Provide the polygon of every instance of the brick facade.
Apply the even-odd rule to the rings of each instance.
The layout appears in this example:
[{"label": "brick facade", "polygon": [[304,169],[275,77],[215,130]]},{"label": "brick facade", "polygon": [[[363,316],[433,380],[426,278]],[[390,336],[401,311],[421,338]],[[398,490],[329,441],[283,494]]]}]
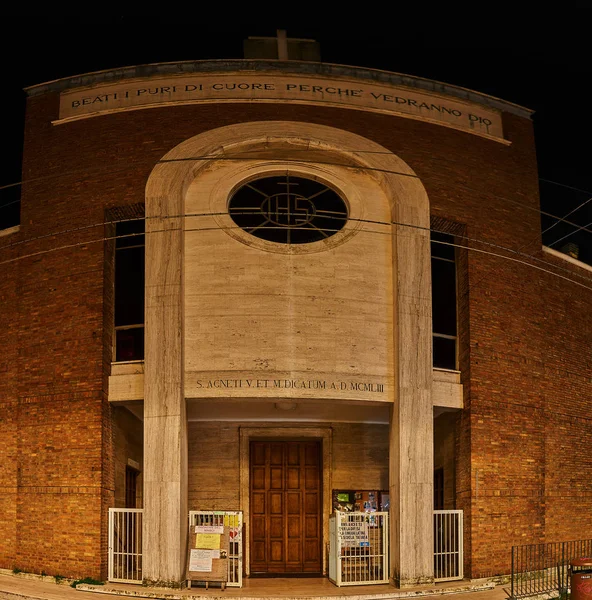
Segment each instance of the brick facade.
[{"label": "brick facade", "polygon": [[213,128],[249,121],[283,120],[304,121],[341,128],[376,141],[408,163],[427,189],[433,216],[464,225],[469,248],[520,258],[499,247],[525,251],[540,260],[537,266],[563,275],[566,279],[482,252],[458,252],[460,360],[466,407],[456,417],[456,507],[465,510],[466,575],[477,577],[510,572],[510,545],[592,537],[592,508],[590,400],[592,396],[590,287],[575,285],[586,272],[541,252],[537,169],[531,121],[511,114],[503,114],[507,145],[456,130],[410,119],[353,110],[299,105],[235,104],[172,106],[107,115],[54,126],[58,108],[57,92],[28,98],[20,232],[0,239],[0,296],[4,309],[0,313],[0,458],[0,567],[68,576],[106,577],[107,507],[115,505],[114,425],[107,394],[111,341],[112,306],[109,243],[103,243],[105,210],[143,202],[146,180],[161,156],[184,140]]}]

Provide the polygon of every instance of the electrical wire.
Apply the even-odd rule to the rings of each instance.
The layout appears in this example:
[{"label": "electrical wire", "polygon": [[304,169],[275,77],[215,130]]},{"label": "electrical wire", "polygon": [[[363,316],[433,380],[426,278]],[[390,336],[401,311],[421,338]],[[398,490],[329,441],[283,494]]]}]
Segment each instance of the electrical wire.
[{"label": "electrical wire", "polygon": [[[171,228],[155,230],[144,233],[136,233],[103,237],[83,241],[42,250],[13,258],[0,261],[0,265],[8,264],[25,259],[61,250],[114,240],[121,238],[175,231],[195,232],[202,231],[239,230],[243,230],[240,226],[232,227],[217,227],[179,228]],[[493,256],[529,266],[535,269],[565,280],[592,291],[592,287],[568,277],[517,258],[510,257],[497,253],[479,249],[471,246],[436,240],[432,242]],[[398,226],[442,233],[446,233],[435,229],[397,222],[385,222],[359,219],[363,222],[385,226]],[[169,219],[177,219],[189,216],[212,216],[221,215],[227,213],[206,213],[195,215],[181,215],[165,217]],[[391,231],[385,232],[362,230],[368,233],[382,233],[390,235]],[[475,241],[479,243],[487,244],[489,243],[471,238],[465,238],[469,241]],[[143,217],[132,219],[126,219],[122,221],[130,221],[144,219]],[[498,246],[509,252],[516,252],[502,246]],[[591,278],[581,276],[587,281],[592,282]],[[573,271],[569,271],[570,275],[574,275]],[[282,226],[276,229],[284,229]],[[531,255],[525,255],[532,259]]]},{"label": "electrical wire", "polygon": [[[543,235],[561,222],[566,222],[566,218],[583,207],[591,201],[592,201],[592,196],[565,215],[565,217],[559,219],[552,225],[546,229],[530,241],[518,248],[517,252],[521,253],[523,250],[539,240]],[[555,241],[547,245],[548,248],[568,237],[576,233],[579,230],[577,229]],[[482,278],[473,283],[472,288],[474,289],[486,278],[485,274]],[[587,227],[591,226],[592,222],[585,226]],[[527,255],[534,258],[532,254]]]},{"label": "electrical wire", "polygon": [[[174,159],[160,159],[156,164],[171,162],[204,161],[209,160],[246,161],[255,160],[251,157],[240,157],[235,155],[253,153],[254,150],[237,152],[232,156],[207,155]],[[338,162],[304,161],[333,166],[338,166],[358,170],[373,171],[419,179],[417,175],[386,169],[381,169],[367,166],[349,165]],[[509,202],[526,209],[554,219],[561,220],[558,216],[506,197],[488,191],[487,195],[500,200]],[[4,189],[35,182],[63,177],[67,172],[61,171],[53,175],[47,175],[1,186],[0,191]],[[118,171],[106,171],[100,167],[67,171],[68,176],[79,173],[88,174],[95,170],[105,174],[114,173]],[[592,193],[575,187],[541,178],[539,180],[577,191],[592,195]],[[351,154],[393,154],[387,151],[345,150]],[[565,223],[587,232],[592,233],[588,226],[581,226],[564,219]],[[482,195],[482,191],[463,184],[462,189]],[[302,163],[302,160],[295,160],[283,159],[283,162]],[[0,210],[6,206],[18,202],[19,200],[0,206]],[[300,150],[304,152],[310,152],[310,148]]]},{"label": "electrical wire", "polygon": [[[546,215],[556,220],[554,224],[543,232],[544,233],[560,223],[565,222],[577,228],[569,234],[550,244],[553,245],[574,234],[578,231],[583,230],[592,233],[592,230],[588,229],[592,223],[582,226],[567,221],[567,217],[589,202],[592,198],[586,201],[563,217],[559,217],[538,209],[529,206],[506,197],[502,197],[495,194],[489,194],[505,201],[513,202],[522,207],[534,210],[540,214]],[[76,228],[55,233],[46,234],[18,242],[5,245],[0,247],[0,250],[13,247],[18,244],[25,243],[29,243],[36,240],[71,233],[105,225],[105,222],[93,225]],[[195,161],[200,160],[252,160],[252,158],[246,157],[237,157],[235,152],[235,155],[225,157],[210,155],[177,159],[160,159],[159,163]],[[526,258],[548,265],[548,261],[546,261],[530,254],[525,254],[520,252],[532,242],[522,246],[516,250],[487,242],[474,238],[467,238],[468,240],[498,248],[511,253],[524,256]],[[381,169],[373,167],[361,167],[362,169],[415,178],[418,179],[418,175],[395,171],[388,169]],[[360,170],[360,166],[345,165],[340,162],[328,162],[314,161],[315,163],[333,165]],[[554,264],[555,268],[588,281],[591,280],[589,278]],[[541,178],[539,180],[582,192],[583,190]],[[349,151],[355,154],[369,153],[376,154],[391,154],[387,151],[355,151]],[[30,181],[36,181],[57,176],[63,176],[63,171],[58,175],[31,179]],[[0,186],[0,190],[20,185],[20,182],[3,186]],[[20,201],[16,200],[0,207],[1,209]],[[473,289],[483,281],[479,280],[473,283]],[[300,163],[300,160],[289,160],[286,162]],[[203,216],[201,215],[180,215],[184,217],[189,216]],[[254,151],[245,151],[241,154],[248,154]],[[88,174],[89,170],[86,169],[82,171]],[[465,189],[471,190],[472,188],[464,186]],[[532,241],[538,241],[540,235],[537,235],[536,240]],[[307,152],[311,149],[301,149]],[[566,279],[573,281],[570,277]],[[1,265],[6,263],[0,262]],[[480,191],[472,189],[476,192]]]},{"label": "electrical wire", "polygon": [[[0,247],[0,250],[43,239],[65,235],[108,225],[141,220],[145,221],[148,219],[159,219],[163,217],[136,217],[124,219],[111,220],[52,233],[45,234],[37,237],[18,241]],[[522,253],[520,250],[515,250],[502,245],[467,236],[456,235],[455,237],[505,251],[513,254],[517,254],[548,266],[548,261],[529,254]],[[217,213],[189,213],[167,216],[166,219],[182,219],[192,217],[209,217],[224,216],[228,213],[222,212]],[[398,223],[365,219],[355,219],[350,217],[348,221],[369,224],[390,226],[398,224],[403,225]],[[558,265],[554,265],[554,267],[571,275],[576,276],[588,281],[592,281],[592,279],[584,275]],[[423,228],[409,224],[405,226],[423,229],[427,231],[438,233],[449,233],[435,229]],[[235,210],[233,214],[250,214],[249,212],[245,213]],[[340,218],[329,216],[323,218],[341,220]]]},{"label": "electrical wire", "polygon": [[[530,245],[535,242],[546,233],[558,225],[562,222],[566,222],[567,217],[576,212],[592,201],[592,196],[586,200],[575,208],[570,211],[563,217],[557,218],[556,222],[551,225],[542,231],[541,234],[529,242],[520,247],[519,250],[522,250]],[[567,237],[571,236],[579,230],[578,228],[570,233]],[[553,245],[559,241],[565,238],[560,238],[562,239],[554,241],[551,245],[550,243],[549,246]],[[584,227],[588,227],[592,224],[589,224]]]},{"label": "electrical wire", "polygon": [[[577,231],[573,231],[556,240],[549,244],[549,248],[550,247],[572,236]],[[586,226],[588,227],[592,226],[592,222],[591,222]]]},{"label": "electrical wire", "polygon": [[545,178],[539,177],[539,181],[559,186],[564,188],[583,193],[587,195],[592,195],[592,191],[588,190],[584,190],[584,189],[569,185],[551,180]]}]

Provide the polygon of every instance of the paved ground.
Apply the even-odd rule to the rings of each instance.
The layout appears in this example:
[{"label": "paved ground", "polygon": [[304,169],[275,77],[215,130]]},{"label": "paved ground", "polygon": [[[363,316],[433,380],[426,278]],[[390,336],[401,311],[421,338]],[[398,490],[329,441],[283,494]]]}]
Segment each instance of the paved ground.
[{"label": "paved ground", "polygon": [[83,592],[76,590],[65,584],[59,585],[34,579],[27,579],[19,576],[5,575],[0,574],[0,600],[76,600],[98,600],[105,597],[98,596],[89,592]]},{"label": "paved ground", "polygon": [[385,600],[405,597],[412,598],[430,593],[432,598],[438,598],[442,595],[446,596],[445,600],[507,600],[507,586],[500,586],[484,591],[465,591],[458,593],[462,589],[469,589],[468,582],[445,585],[441,584],[422,588],[415,588],[408,590],[399,590],[390,586],[359,586],[347,588],[338,588],[326,580],[311,581],[288,579],[262,580],[247,580],[247,585],[241,589],[228,587],[223,593],[218,587],[206,590],[202,587],[184,591],[160,590],[129,585],[96,586],[96,592],[76,590],[65,584],[56,585],[49,577],[44,581],[19,575],[0,574],[0,600],[117,600],[122,597],[162,599],[183,599],[216,600],[220,598],[236,598],[241,597],[246,600],[279,598],[283,600],[312,597],[337,600],[341,597],[345,600]]}]

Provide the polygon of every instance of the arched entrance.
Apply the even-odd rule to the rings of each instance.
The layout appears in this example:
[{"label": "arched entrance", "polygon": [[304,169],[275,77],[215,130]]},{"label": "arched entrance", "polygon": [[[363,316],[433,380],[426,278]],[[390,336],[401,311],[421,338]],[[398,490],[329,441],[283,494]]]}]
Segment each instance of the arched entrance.
[{"label": "arched entrance", "polygon": [[[316,177],[345,191],[355,223],[328,239],[315,242],[317,252],[342,244],[370,222],[365,211],[366,206],[382,207],[386,215],[379,224],[388,228],[390,299],[390,339],[385,340],[385,364],[391,364],[383,399],[391,404],[389,470],[391,505],[391,578],[403,584],[423,583],[433,578],[432,549],[432,417],[431,312],[429,262],[429,204],[425,190],[411,168],[379,144],[340,129],[297,122],[253,122],[219,128],[191,138],[168,153],[154,169],[146,187],[146,220],[147,226],[145,404],[145,573],[148,580],[165,581],[182,579],[187,525],[187,436],[186,399],[211,378],[199,379],[192,368],[193,353],[185,303],[187,263],[185,237],[197,226],[186,218],[200,219],[199,228],[223,229],[238,241],[267,252],[272,250],[265,240],[252,240],[233,224],[227,209],[228,193],[248,178],[263,173],[268,175],[293,169],[302,176]],[[373,384],[344,380],[351,401],[365,401]],[[304,250],[287,245],[284,255],[297,255]],[[331,387],[324,387],[327,399],[339,398],[337,391],[331,397]],[[209,212],[194,214],[193,208],[207,205]],[[372,361],[371,353],[360,352],[360,359]],[[368,249],[368,260],[378,258]],[[282,391],[282,399],[295,397]],[[376,203],[368,203],[369,196],[377,198]],[[308,394],[300,389],[298,397]]]}]

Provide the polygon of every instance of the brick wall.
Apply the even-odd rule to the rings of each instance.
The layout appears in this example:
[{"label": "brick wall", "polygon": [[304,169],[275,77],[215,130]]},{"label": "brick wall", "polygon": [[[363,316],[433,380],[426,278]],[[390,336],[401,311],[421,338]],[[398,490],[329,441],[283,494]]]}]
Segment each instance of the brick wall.
[{"label": "brick wall", "polygon": [[[146,180],[158,159],[178,143],[209,128],[254,120],[301,120],[339,127],[375,140],[397,154],[415,170],[427,190],[434,215],[465,224],[471,250],[460,260],[461,363],[466,405],[457,425],[457,506],[466,510],[467,573],[473,576],[508,571],[511,544],[574,538],[592,530],[592,483],[585,474],[589,470],[591,374],[590,369],[590,290],[530,268],[474,250],[498,251],[482,241],[517,249],[524,245],[549,267],[561,262],[540,253],[537,175],[531,122],[507,114],[503,119],[510,146],[411,119],[325,107],[233,104],[156,108],[87,119],[55,127],[49,122],[57,116],[57,94],[29,99],[25,135],[24,180],[21,231],[10,238],[24,243],[8,250],[0,237],[0,263],[18,253],[22,258],[17,263],[1,264],[0,295],[11,311],[0,316],[0,339],[6,361],[0,366],[1,416],[0,456],[7,458],[0,467],[0,565],[67,575],[105,575],[106,508],[113,504],[113,458],[111,412],[106,403],[108,341],[105,330],[105,249],[102,242],[105,209],[142,202]],[[35,542],[40,522],[51,523],[51,556]],[[198,501],[198,491],[193,490],[189,499]],[[578,268],[562,264],[574,275]]]},{"label": "brick wall", "polygon": [[[17,277],[0,276],[0,347],[2,351],[2,358],[0,362],[0,568],[12,568],[14,562],[16,547],[16,526],[17,458],[17,429],[18,415],[17,372],[15,367],[18,363],[18,324],[15,319],[15,314],[18,310]],[[16,256],[15,250],[1,250],[15,237],[15,235],[0,237],[0,260],[10,260]],[[0,267],[2,275],[9,270],[15,275],[18,270],[18,263],[10,263]]]}]

